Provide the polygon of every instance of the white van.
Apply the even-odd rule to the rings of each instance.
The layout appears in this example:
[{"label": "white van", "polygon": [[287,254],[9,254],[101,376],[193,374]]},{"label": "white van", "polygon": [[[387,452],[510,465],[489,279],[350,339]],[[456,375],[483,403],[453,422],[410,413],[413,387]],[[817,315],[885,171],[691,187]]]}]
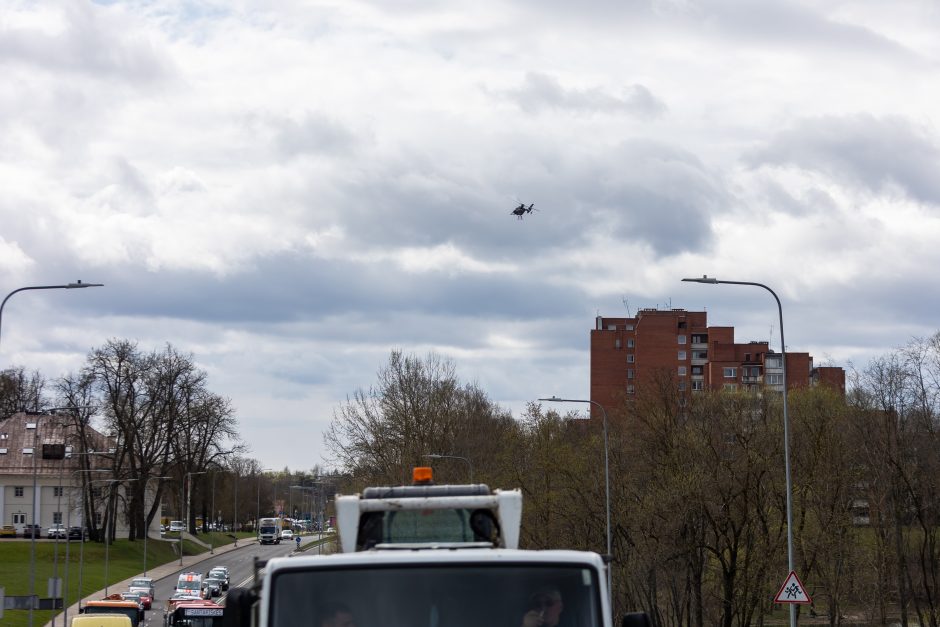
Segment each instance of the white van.
[{"label": "white van", "polygon": [[183,521],[170,521],[169,532],[180,532],[184,531],[185,527]]}]

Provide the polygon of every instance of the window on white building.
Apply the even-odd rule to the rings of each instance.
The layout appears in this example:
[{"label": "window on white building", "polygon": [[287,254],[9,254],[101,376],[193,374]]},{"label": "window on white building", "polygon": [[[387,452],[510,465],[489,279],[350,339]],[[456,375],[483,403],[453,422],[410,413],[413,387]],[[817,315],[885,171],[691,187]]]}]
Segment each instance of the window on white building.
[{"label": "window on white building", "polygon": [[63,520],[62,519],[62,512],[53,512],[53,524],[57,525],[62,524]]},{"label": "window on white building", "polygon": [[24,487],[22,486],[15,486],[14,489],[14,496],[17,497],[23,497],[24,495]]}]

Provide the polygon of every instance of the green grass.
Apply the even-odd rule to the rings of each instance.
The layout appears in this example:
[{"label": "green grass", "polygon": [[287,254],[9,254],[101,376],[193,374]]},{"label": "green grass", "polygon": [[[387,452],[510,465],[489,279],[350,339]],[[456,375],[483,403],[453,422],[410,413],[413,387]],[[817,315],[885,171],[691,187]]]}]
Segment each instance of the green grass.
[{"label": "green grass", "polygon": [[[60,541],[58,545],[58,575],[62,580],[66,603],[71,606],[79,597],[79,573],[81,565],[82,595],[89,595],[105,587],[105,544],[93,542],[84,543],[83,556],[80,542],[68,542],[68,561],[66,561],[66,542]],[[0,586],[4,586],[6,595],[28,595],[30,590],[31,542],[0,540]],[[108,576],[109,586],[143,572],[144,542],[118,539],[108,549]],[[41,598],[47,597],[47,580],[55,575],[56,543],[44,539],[35,543],[35,593]],[[173,546],[177,543],[150,539],[147,543],[147,568],[151,568],[180,559]],[[0,623],[5,627],[26,627],[28,623],[28,610],[5,610]],[[233,539],[226,534],[201,534],[198,538],[207,542],[212,538],[215,546],[230,544]],[[53,618],[54,611],[33,611],[33,626],[40,627]],[[192,542],[184,542],[184,555],[197,555],[207,551]],[[239,538],[254,539],[253,533],[240,533]],[[66,590],[66,569],[68,581]]]}]

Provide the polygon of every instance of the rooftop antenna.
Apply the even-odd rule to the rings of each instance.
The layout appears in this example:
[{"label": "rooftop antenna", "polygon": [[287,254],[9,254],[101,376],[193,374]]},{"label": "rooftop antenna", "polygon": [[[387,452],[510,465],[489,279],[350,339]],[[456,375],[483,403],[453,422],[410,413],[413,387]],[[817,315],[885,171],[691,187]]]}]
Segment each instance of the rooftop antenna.
[{"label": "rooftop antenna", "polygon": [[633,316],[630,309],[628,300],[626,296],[622,296],[622,303],[626,310],[628,319],[633,317]]}]

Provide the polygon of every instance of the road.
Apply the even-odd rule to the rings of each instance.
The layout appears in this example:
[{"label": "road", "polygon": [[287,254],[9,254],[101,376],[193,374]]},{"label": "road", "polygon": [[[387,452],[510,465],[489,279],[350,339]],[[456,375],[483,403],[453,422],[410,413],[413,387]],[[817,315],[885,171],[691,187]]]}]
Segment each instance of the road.
[{"label": "road", "polygon": [[[254,576],[254,557],[265,559],[289,555],[295,548],[294,543],[282,543],[278,545],[260,545],[255,541],[242,541],[237,548],[234,544],[214,548],[214,554],[206,553],[195,556],[184,556],[184,566],[180,568],[179,561],[149,569],[148,576],[154,577],[155,597],[151,610],[146,612],[143,627],[162,627],[165,602],[172,595],[180,572],[197,572],[203,575],[214,566],[226,566],[230,571],[230,587],[243,587],[251,584]],[[132,578],[109,586],[109,593],[115,593],[125,591]],[[67,610],[68,618],[77,615],[77,602]],[[302,536],[302,544],[317,540],[317,536]],[[87,596],[86,599],[103,598],[104,590]],[[56,622],[56,627],[62,627],[64,616],[59,616]],[[214,601],[224,604],[225,593]],[[49,622],[45,627],[51,627],[53,622]]]}]

